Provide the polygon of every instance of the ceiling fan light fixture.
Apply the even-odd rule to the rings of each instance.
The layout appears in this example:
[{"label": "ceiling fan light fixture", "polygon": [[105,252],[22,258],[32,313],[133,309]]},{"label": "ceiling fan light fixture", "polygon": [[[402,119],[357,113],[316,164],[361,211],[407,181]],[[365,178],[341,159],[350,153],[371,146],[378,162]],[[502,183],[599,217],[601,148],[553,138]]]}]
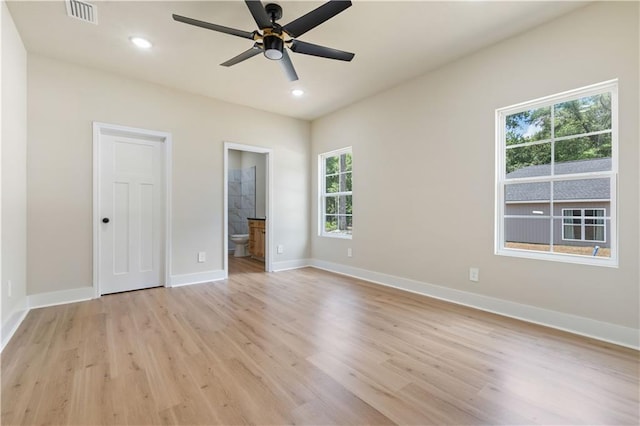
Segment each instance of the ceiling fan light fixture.
[{"label": "ceiling fan light fixture", "polygon": [[304,95],[304,90],[300,89],[293,89],[291,92],[291,94],[295,97],[300,97]]},{"label": "ceiling fan light fixture", "polygon": [[272,60],[280,60],[283,56],[283,51],[284,45],[283,40],[276,36],[265,36],[263,40],[264,44],[264,56]]},{"label": "ceiling fan light fixture", "polygon": [[282,51],[275,49],[267,49],[269,50],[265,50],[264,54],[268,59],[275,60],[280,60],[283,56],[283,55]]}]

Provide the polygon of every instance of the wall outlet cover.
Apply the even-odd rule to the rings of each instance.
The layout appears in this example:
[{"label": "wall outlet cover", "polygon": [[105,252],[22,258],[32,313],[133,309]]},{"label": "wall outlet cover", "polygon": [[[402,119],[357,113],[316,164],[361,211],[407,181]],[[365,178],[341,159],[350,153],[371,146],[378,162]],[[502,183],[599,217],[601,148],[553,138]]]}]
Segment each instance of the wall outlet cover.
[{"label": "wall outlet cover", "polygon": [[469,269],[469,280],[473,282],[478,282],[479,280],[479,268],[478,268],[473,267]]}]

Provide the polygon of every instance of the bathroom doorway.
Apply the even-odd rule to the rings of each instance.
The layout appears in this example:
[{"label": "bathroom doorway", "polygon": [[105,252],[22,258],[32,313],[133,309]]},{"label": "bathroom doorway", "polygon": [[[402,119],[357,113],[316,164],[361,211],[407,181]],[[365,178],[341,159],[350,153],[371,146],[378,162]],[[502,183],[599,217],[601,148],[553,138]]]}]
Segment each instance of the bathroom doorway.
[{"label": "bathroom doorway", "polygon": [[224,146],[224,251],[224,265],[225,277],[239,269],[250,271],[271,271],[271,242],[274,241],[272,224],[273,220],[272,207],[270,202],[272,191],[272,149],[226,142]]}]

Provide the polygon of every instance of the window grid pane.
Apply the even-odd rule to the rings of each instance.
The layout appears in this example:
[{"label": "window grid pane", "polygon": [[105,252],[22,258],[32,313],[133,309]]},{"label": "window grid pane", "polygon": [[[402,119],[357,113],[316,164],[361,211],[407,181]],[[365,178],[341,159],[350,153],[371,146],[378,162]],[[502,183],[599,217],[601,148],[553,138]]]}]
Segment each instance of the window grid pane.
[{"label": "window grid pane", "polygon": [[585,226],[585,240],[590,241],[595,241],[597,242],[604,241],[604,235],[605,227],[596,225],[594,226]]},{"label": "window grid pane", "polygon": [[589,96],[556,104],[554,107],[554,131],[556,137],[588,133],[603,130],[610,130],[612,122],[611,117],[611,93],[603,93],[597,95]]},{"label": "window grid pane", "polygon": [[544,107],[542,108],[526,110],[506,117],[506,144],[511,145],[525,143],[547,139],[551,136],[551,107]]},{"label": "window grid pane", "polygon": [[567,225],[565,225],[564,230],[564,239],[573,240],[580,240],[581,234],[581,226]]}]

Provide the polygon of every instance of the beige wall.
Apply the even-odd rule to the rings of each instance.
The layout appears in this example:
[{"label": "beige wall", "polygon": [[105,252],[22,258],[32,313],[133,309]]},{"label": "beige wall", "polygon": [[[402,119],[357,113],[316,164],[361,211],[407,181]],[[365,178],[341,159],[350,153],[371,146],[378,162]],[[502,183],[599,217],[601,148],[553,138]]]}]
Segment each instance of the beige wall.
[{"label": "beige wall", "polygon": [[[312,127],[312,176],[317,176],[317,154],[353,145],[354,219],[353,240],[321,238],[316,235],[317,205],[315,186],[312,201],[312,258],[414,280],[638,329],[639,321],[639,165],[638,92],[639,60],[638,3],[598,3],[579,10],[529,32],[510,39],[313,122]],[[496,256],[494,252],[495,109],[614,78],[619,78],[620,132],[619,195],[620,268],[599,267]],[[480,267],[480,282],[472,283],[467,279],[470,266]],[[353,248],[353,258],[347,258],[347,247]]]},{"label": "beige wall", "polygon": [[[1,263],[1,308],[2,332],[6,333],[16,320],[15,316],[26,307],[26,174],[27,114],[27,57],[25,49],[6,6],[3,1],[0,6],[2,15],[1,48],[2,59],[1,82],[2,103],[1,108],[1,150],[2,154],[1,169],[1,228],[2,232]],[[12,282],[12,297],[8,293],[8,281]]]},{"label": "beige wall", "polygon": [[[95,70],[29,54],[28,59],[28,240],[29,268],[28,293],[32,294],[90,286],[92,279],[92,120],[168,132],[173,135],[172,228],[172,275],[178,275],[223,270],[223,141],[268,147],[274,149],[274,195],[278,200],[273,213],[275,244],[286,244],[288,251],[274,257],[274,262],[308,257],[309,199],[308,177],[310,126],[307,122],[201,97]],[[199,250],[207,252],[206,263],[196,263]]]}]

